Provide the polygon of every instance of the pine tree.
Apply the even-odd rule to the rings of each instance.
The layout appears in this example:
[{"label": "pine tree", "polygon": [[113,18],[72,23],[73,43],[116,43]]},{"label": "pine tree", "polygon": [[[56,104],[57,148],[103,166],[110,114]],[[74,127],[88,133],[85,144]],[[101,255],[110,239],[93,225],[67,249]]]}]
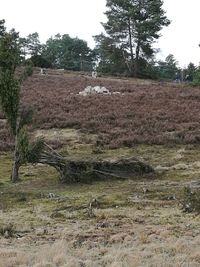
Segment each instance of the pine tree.
[{"label": "pine tree", "polygon": [[13,30],[6,32],[4,25],[4,21],[0,21],[0,29],[2,29],[0,36],[0,107],[5,115],[11,133],[15,140],[14,149],[13,165],[11,177],[11,182],[17,182],[19,179],[19,169],[21,165],[27,162],[35,162],[39,155],[39,151],[41,151],[43,146],[42,140],[39,140],[34,143],[30,144],[28,138],[26,130],[26,125],[30,123],[32,118],[32,109],[25,107],[20,106],[20,89],[21,83],[24,77],[26,78],[28,76],[23,74],[22,76],[16,75],[16,67],[20,64],[21,58],[20,43],[20,39],[18,33]]},{"label": "pine tree", "polygon": [[129,68],[132,75],[137,76],[140,58],[146,59],[150,58],[154,55],[153,42],[160,37],[159,33],[163,26],[166,26],[170,24],[170,22],[165,15],[165,12],[162,7],[164,2],[161,0],[107,0],[107,10],[105,13],[107,17],[108,21],[106,23],[102,23],[106,32],[106,36],[112,39],[114,45],[124,51],[124,55],[128,55],[128,58],[123,59],[129,63]]},{"label": "pine tree", "polygon": [[42,55],[45,60],[51,63],[52,67],[57,68],[63,68],[65,69],[78,71],[83,70],[91,70],[93,66],[94,56],[93,51],[88,47],[87,42],[84,41],[78,38],[72,38],[67,34],[62,35],[58,34],[48,39],[44,48]]},{"label": "pine tree", "polygon": [[18,115],[20,96],[20,87],[19,80],[15,76],[15,71],[16,67],[19,62],[20,58],[19,59],[20,51],[17,42],[18,38],[18,34],[13,30],[9,33],[5,32],[1,35],[0,42],[0,65],[1,69],[0,90],[0,100],[1,108],[4,113],[6,117],[12,133],[15,138],[15,144],[14,159],[12,175],[11,179],[14,181],[18,180],[19,151],[18,150],[18,119],[17,121]]},{"label": "pine tree", "polygon": [[5,25],[5,20],[0,20],[0,37],[4,34],[6,29],[5,28],[4,23]]}]

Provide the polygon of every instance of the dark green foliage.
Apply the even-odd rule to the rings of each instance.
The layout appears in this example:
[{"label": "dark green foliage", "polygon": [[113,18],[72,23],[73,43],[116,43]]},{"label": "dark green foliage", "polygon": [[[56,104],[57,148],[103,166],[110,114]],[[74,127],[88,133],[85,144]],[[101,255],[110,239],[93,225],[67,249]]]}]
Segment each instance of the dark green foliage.
[{"label": "dark green foliage", "polygon": [[192,84],[195,86],[199,86],[200,84],[200,67],[197,69],[196,70],[193,74],[193,79]]},{"label": "dark green foliage", "polygon": [[5,25],[5,20],[3,19],[4,20],[0,20],[0,36],[2,36],[5,32],[6,29],[4,23]]},{"label": "dark green foliage", "polygon": [[200,191],[199,189],[193,190],[190,189],[192,188],[186,187],[185,189],[184,187],[183,198],[182,203],[181,201],[182,207],[184,212],[195,212],[200,213]]},{"label": "dark green foliage", "polygon": [[42,139],[38,139],[35,141],[30,143],[29,146],[27,157],[27,162],[30,163],[38,163],[42,152],[43,152],[44,146],[44,140]]},{"label": "dark green foliage", "polygon": [[15,76],[15,71],[17,66],[20,62],[20,57],[19,34],[13,30],[12,30],[8,33],[4,32],[0,39],[0,65],[1,69],[0,80],[0,101],[1,107],[7,119],[13,135],[16,135],[17,131],[17,121],[19,105],[20,97],[20,81]]},{"label": "dark green foliage", "polygon": [[175,80],[176,76],[176,74],[179,70],[178,65],[178,63],[172,54],[171,54],[166,57],[165,61],[159,61],[156,67],[158,77],[161,79],[171,80]]},{"label": "dark green foliage", "polygon": [[97,42],[97,45],[95,50],[97,55],[98,55],[99,63],[97,70],[99,72],[105,74],[119,75],[123,74],[124,76],[128,76],[129,74],[128,66],[125,61],[123,53],[125,53],[120,49],[113,45],[112,39],[101,34],[101,35],[95,37]]},{"label": "dark green foliage", "polygon": [[149,165],[134,158],[130,158],[128,159],[124,159],[113,161],[97,161],[93,160],[85,161],[66,161],[64,166],[62,168],[62,180],[67,183],[74,182],[84,182],[91,181],[97,179],[106,179],[110,178],[123,179],[131,178],[135,176],[149,175],[154,173],[154,169]]},{"label": "dark green foliage", "polygon": [[50,62],[42,56],[40,55],[33,55],[33,57],[32,55],[30,59],[27,60],[30,61],[33,65],[33,66],[37,67],[46,68],[51,68],[52,66],[51,62]]},{"label": "dark green foliage", "polygon": [[20,165],[25,164],[23,163],[27,163],[27,159],[29,151],[29,141],[26,129],[24,128],[20,130],[18,139],[18,143],[19,157],[20,157],[19,159]]},{"label": "dark green foliage", "polygon": [[[107,23],[103,23],[106,34],[103,39],[103,34],[95,37],[97,44],[97,49],[101,48],[99,53],[100,57],[100,64],[109,63],[112,65],[117,59],[123,58],[124,66],[126,71],[128,70],[131,75],[139,76],[141,58],[147,61],[152,58],[155,52],[152,46],[155,40],[159,38],[159,33],[163,26],[169,25],[170,21],[168,20],[162,7],[163,3],[161,0],[134,0],[136,1],[128,0],[107,0],[107,10],[105,13],[108,19]],[[113,52],[113,48],[122,51],[118,53],[118,57],[113,59],[111,55]],[[109,41],[106,47],[105,41],[109,37]],[[100,56],[103,55],[107,55],[107,59]],[[105,50],[105,53],[102,53],[101,49]],[[112,44],[112,50],[110,48]],[[117,72],[117,67],[115,71]]]},{"label": "dark green foliage", "polygon": [[19,104],[20,98],[19,93],[20,95],[20,88],[19,81],[14,77],[13,73],[9,70],[5,70],[5,71],[1,73],[0,88],[0,101],[2,110],[4,113],[7,119],[13,135],[15,135],[17,130],[17,121]]},{"label": "dark green foliage", "polygon": [[200,84],[200,71],[197,71],[194,76],[192,84],[195,86],[199,86]]},{"label": "dark green foliage", "polygon": [[44,146],[44,142],[43,139],[38,139],[33,142],[30,142],[30,139],[28,135],[27,128],[26,126],[30,124],[32,122],[33,110],[30,108],[24,107],[23,106],[19,112],[18,125],[18,133],[19,131],[18,138],[19,162],[21,166],[22,165],[28,163],[37,163]]},{"label": "dark green foliage", "polygon": [[47,41],[43,51],[41,55],[43,59],[45,59],[52,67],[57,68],[61,68],[78,71],[79,70],[91,70],[93,66],[94,54],[90,48],[88,47],[86,42],[80,39],[76,38],[72,38],[67,34],[62,35],[58,34],[47,40]]},{"label": "dark green foliage", "polygon": [[19,135],[19,146],[20,164],[33,163],[38,163],[39,161],[39,159],[44,147],[44,143],[43,139],[37,139],[36,141],[32,142],[30,142],[26,128],[22,128]]},{"label": "dark green foliage", "polygon": [[184,71],[184,74],[186,81],[192,82],[195,76],[198,69],[197,68],[193,63],[189,63],[187,67]]},{"label": "dark green foliage", "polygon": [[40,140],[35,143],[30,145],[27,133],[25,127],[31,122],[32,118],[33,111],[29,108],[20,108],[20,84],[28,75],[32,73],[30,68],[24,69],[28,71],[20,75],[16,76],[16,68],[19,64],[21,59],[21,45],[19,35],[13,29],[8,33],[3,33],[0,39],[0,65],[1,69],[0,78],[0,102],[1,108],[6,118],[11,130],[12,135],[15,140],[15,144],[13,166],[12,170],[11,179],[14,182],[18,181],[19,177],[19,169],[21,165],[30,161],[34,163],[36,159],[36,155],[31,155],[34,153],[39,152],[39,148],[42,148]]},{"label": "dark green foliage", "polygon": [[29,64],[26,65],[24,70],[20,78],[20,80],[21,82],[25,80],[30,76],[33,74],[33,66],[30,61]]},{"label": "dark green foliage", "polygon": [[45,44],[41,44],[39,39],[39,35],[37,32],[30,34],[25,38],[19,38],[20,51],[21,51],[23,62],[27,63],[31,63],[34,67],[49,68],[61,68],[61,69],[90,71],[93,69],[95,56],[94,52],[88,47],[86,42],[78,38],[72,38],[67,34],[62,35],[58,34],[53,37],[49,38]]},{"label": "dark green foliage", "polygon": [[26,37],[28,38],[24,38],[24,43],[23,41],[24,46],[24,50],[25,49],[27,54],[33,56],[40,55],[42,51],[43,46],[42,45],[40,42],[39,38],[39,34],[36,32],[31,34],[30,34]]},{"label": "dark green foliage", "polygon": [[20,56],[19,35],[14,31],[16,30],[12,30],[8,33],[3,33],[0,39],[0,65],[1,69],[0,78],[0,100],[1,108],[6,118],[10,128],[12,134],[15,139],[15,145],[14,154],[13,167],[11,176],[11,180],[14,182],[18,180],[19,176],[18,174],[20,165],[18,145],[18,135],[19,131],[18,124],[18,114],[20,98],[20,85],[19,81],[15,76],[15,72],[16,68],[20,61]]},{"label": "dark green foliage", "polygon": [[[20,38],[20,45],[21,51],[23,55],[25,64],[30,64],[36,67],[47,68],[51,67],[51,65],[45,58],[41,56],[43,50],[45,46],[44,45],[40,43],[39,36],[40,35],[36,32],[31,34],[30,34],[25,38]],[[30,58],[26,59],[28,55],[28,57]]]},{"label": "dark green foliage", "polygon": [[4,33],[0,39],[0,62],[1,72],[8,71],[8,70],[13,74],[16,68],[19,64],[21,60],[21,53],[19,45],[19,34],[13,29],[8,33]]},{"label": "dark green foliage", "polygon": [[142,78],[152,79],[156,79],[158,78],[158,74],[156,69],[155,64],[153,60],[148,60],[148,61],[145,59],[141,57],[142,58],[139,58],[138,62],[137,73],[137,77]]}]

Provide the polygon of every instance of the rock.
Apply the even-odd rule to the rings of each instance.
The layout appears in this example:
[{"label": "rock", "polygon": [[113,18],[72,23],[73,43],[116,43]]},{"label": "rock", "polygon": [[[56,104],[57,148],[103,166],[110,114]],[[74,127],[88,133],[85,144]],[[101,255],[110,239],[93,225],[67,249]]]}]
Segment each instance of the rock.
[{"label": "rock", "polygon": [[98,94],[111,94],[107,88],[105,87],[97,86],[91,87],[93,86],[87,86],[83,91],[79,92],[79,95],[85,96],[89,95]]}]

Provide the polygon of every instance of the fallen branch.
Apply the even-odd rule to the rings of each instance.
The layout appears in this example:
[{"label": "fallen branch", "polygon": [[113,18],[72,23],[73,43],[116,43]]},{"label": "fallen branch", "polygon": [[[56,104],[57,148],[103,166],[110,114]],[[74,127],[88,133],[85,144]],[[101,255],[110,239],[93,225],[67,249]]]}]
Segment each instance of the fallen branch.
[{"label": "fallen branch", "polygon": [[146,173],[150,173],[154,172],[153,168],[147,164],[138,160],[134,158],[125,159],[113,161],[112,162],[106,161],[79,161],[67,160],[52,148],[48,144],[44,143],[44,147],[39,156],[38,163],[46,164],[50,166],[55,168],[59,173],[61,181],[69,183],[85,181],[97,179],[104,177],[107,178],[108,176],[119,179],[125,179],[133,177],[133,175],[142,175]]}]

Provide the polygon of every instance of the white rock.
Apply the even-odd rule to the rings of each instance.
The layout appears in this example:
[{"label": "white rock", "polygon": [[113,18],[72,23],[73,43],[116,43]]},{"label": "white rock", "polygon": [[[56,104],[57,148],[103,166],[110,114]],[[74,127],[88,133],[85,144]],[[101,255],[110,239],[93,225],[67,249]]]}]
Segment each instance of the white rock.
[{"label": "white rock", "polygon": [[105,87],[97,86],[91,87],[93,86],[87,86],[83,91],[79,92],[79,95],[86,96],[86,95],[101,94],[111,94],[107,88]]}]

